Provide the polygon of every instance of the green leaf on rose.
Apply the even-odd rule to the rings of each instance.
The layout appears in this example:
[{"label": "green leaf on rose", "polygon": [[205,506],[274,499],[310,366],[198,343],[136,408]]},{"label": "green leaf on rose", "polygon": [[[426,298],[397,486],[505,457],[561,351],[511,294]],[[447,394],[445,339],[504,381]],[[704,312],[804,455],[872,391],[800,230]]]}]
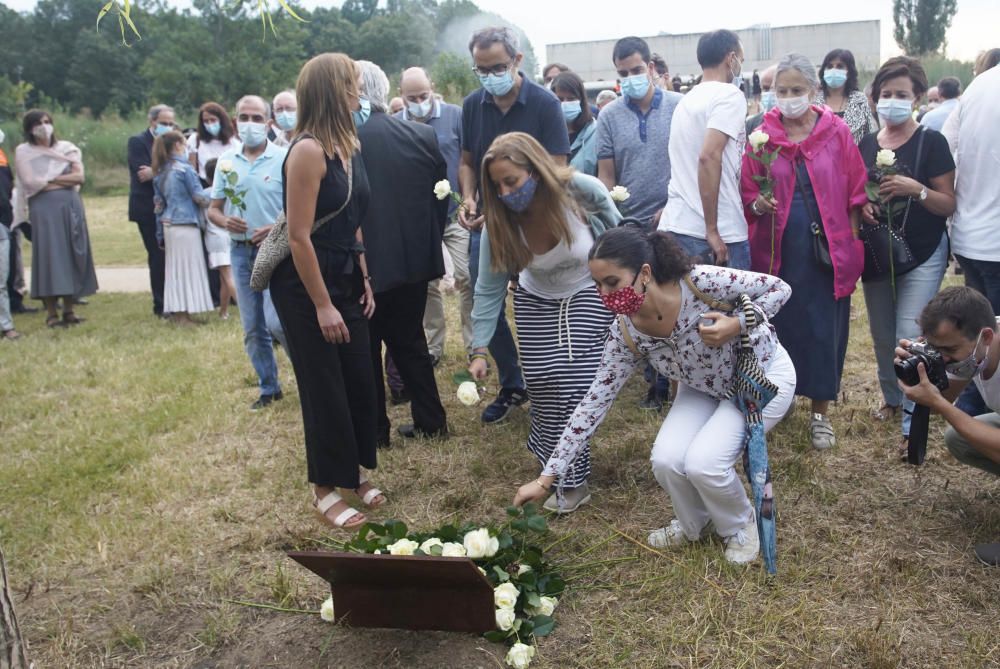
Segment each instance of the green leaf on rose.
[{"label": "green leaf on rose", "polygon": [[453,374],[452,378],[454,385],[460,385],[465,382],[474,381],[471,375],[467,370],[464,370]]},{"label": "green leaf on rose", "polygon": [[444,542],[454,542],[458,540],[459,536],[459,531],[455,526],[451,525],[444,525],[436,535]]},{"label": "green leaf on rose", "polygon": [[869,201],[876,202],[880,201],[879,188],[879,184],[875,182],[870,181],[865,184],[865,191]]},{"label": "green leaf on rose", "polygon": [[533,635],[536,637],[544,637],[551,633],[555,625],[555,621],[551,616],[539,615],[532,618],[531,620],[533,627]]},{"label": "green leaf on rose", "polygon": [[537,575],[535,571],[530,571],[517,577],[518,585],[528,588],[535,588],[537,581]]},{"label": "green leaf on rose", "polygon": [[503,531],[498,537],[499,549],[504,550],[511,547],[513,544],[513,539],[509,533]]},{"label": "green leaf on rose", "polygon": [[530,517],[527,521],[528,528],[536,532],[543,533],[548,530],[547,523],[544,517],[538,515]]},{"label": "green leaf on rose", "polygon": [[502,642],[511,634],[512,630],[506,632],[499,630],[491,630],[493,631],[486,632],[483,636],[489,641],[496,643]]},{"label": "green leaf on rose", "polygon": [[521,515],[521,509],[516,506],[508,506],[506,509],[506,513],[510,516],[515,518]]},{"label": "green leaf on rose", "polygon": [[235,186],[239,181],[239,177],[235,171],[231,171],[226,174],[226,180],[231,186]]},{"label": "green leaf on rose", "polygon": [[522,518],[511,521],[512,529],[522,532],[527,532],[529,527],[528,525],[528,521]]},{"label": "green leaf on rose", "polygon": [[531,592],[526,594],[526,601],[527,605],[533,608],[537,608],[541,606],[541,600],[539,595],[535,592]]},{"label": "green leaf on rose", "polygon": [[429,550],[431,555],[439,557],[442,555],[443,549],[442,545],[432,545]]},{"label": "green leaf on rose", "polygon": [[494,565],[492,569],[493,571],[501,582],[506,582],[510,580],[510,575],[498,565]]}]

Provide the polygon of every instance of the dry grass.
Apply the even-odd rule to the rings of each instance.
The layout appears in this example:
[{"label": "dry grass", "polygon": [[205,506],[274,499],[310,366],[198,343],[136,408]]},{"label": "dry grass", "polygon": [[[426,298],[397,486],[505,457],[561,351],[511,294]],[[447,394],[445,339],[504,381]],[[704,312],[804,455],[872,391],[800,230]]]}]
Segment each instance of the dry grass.
[{"label": "dry grass", "polygon": [[[340,629],[311,617],[242,607],[226,600],[246,600],[316,610],[325,594],[323,583],[285,558],[282,551],[330,534],[309,515],[297,397],[286,358],[279,359],[288,398],[260,415],[246,411],[256,392],[237,321],[213,322],[192,332],[149,319],[147,297],[102,295],[86,309],[87,323],[71,331],[46,331],[37,317],[17,321],[27,336],[15,345],[0,346],[4,383],[0,385],[0,539],[7,553],[20,614],[35,660],[44,667],[499,667],[502,648],[471,636]],[[553,524],[554,557],[569,564],[631,558],[574,572],[553,636],[542,641],[537,667],[1000,667],[998,572],[981,566],[971,557],[971,544],[1000,538],[1000,483],[952,461],[935,433],[927,464],[918,470],[889,459],[894,430],[871,422],[867,413],[878,401],[863,304],[857,299],[844,397],[832,412],[840,443],[832,452],[817,453],[808,448],[806,406],[775,431],[771,444],[779,504],[779,576],[769,583],[758,565],[737,569],[723,562],[718,542],[671,554],[655,554],[615,532],[638,539],[670,518],[669,501],[650,476],[647,457],[659,418],[636,410],[641,385],[633,379],[598,435],[595,448],[594,505]],[[399,517],[412,526],[436,525],[451,517],[500,520],[517,484],[537,475],[537,465],[524,448],[528,415],[522,411],[504,428],[483,429],[476,412],[457,405],[451,376],[462,367],[454,346],[437,373],[454,437],[446,441],[419,441],[381,452],[377,481],[392,501],[379,518]],[[395,424],[408,419],[406,407],[391,410]]]}]

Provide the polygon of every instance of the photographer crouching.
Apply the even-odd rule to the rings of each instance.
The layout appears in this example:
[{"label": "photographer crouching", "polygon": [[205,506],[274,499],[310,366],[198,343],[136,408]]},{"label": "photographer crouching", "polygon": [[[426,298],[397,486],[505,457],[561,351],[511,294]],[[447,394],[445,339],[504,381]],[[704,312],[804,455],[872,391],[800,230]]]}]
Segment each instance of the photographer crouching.
[{"label": "photographer crouching", "polygon": [[[923,336],[919,342],[900,340],[896,353],[896,369],[901,388],[908,399],[943,416],[950,426],[945,435],[946,448],[961,462],[1000,477],[1000,376],[997,371],[1000,360],[1000,339],[997,319],[988,300],[973,289],[962,286],[943,289],[926,306],[918,319]],[[972,418],[952,404],[970,381],[975,383],[991,413]],[[976,545],[975,554],[985,565],[1000,566],[1000,543]],[[911,451],[909,461],[918,464],[923,459]]]}]

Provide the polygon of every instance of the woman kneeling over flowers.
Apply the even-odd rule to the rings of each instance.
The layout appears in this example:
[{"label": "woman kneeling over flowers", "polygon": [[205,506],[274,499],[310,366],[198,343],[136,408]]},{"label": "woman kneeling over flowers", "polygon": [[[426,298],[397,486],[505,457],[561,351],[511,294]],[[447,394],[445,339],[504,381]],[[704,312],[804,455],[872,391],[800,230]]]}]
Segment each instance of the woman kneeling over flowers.
[{"label": "woman kneeling over flowers", "polygon": [[722,301],[733,303],[743,294],[750,299],[759,324],[747,333],[761,368],[779,392],[763,411],[765,430],[779,423],[793,400],[796,370],[766,319],[774,316],[789,297],[791,288],[778,277],[712,266],[694,266],[671,235],[656,231],[647,234],[634,225],[607,231],[590,250],[589,268],[604,303],[620,316],[612,325],[595,380],[574,412],[538,481],[521,486],[514,499],[516,506],[546,496],[546,487],[578,466],[577,459],[629,377],[647,362],[659,373],[678,382],[678,393],[653,445],[651,460],[654,476],[670,497],[677,517],[667,526],[650,533],[648,541],[652,547],[681,547],[714,530],[726,540],[725,558],[741,564],[757,558],[759,541],[754,512],[734,466],[745,446],[744,413],[727,397],[734,375],[738,340],[746,321],[716,311],[712,305]]}]

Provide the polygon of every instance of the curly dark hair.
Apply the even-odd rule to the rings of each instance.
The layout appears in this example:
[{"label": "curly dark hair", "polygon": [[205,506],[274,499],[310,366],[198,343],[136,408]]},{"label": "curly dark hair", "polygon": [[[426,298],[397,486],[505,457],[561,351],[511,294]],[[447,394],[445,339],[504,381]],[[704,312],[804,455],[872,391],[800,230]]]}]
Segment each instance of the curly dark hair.
[{"label": "curly dark hair", "polygon": [[858,73],[855,58],[850,50],[844,49],[834,49],[827,54],[824,58],[818,72],[821,87],[825,96],[829,94],[829,89],[823,77],[824,73],[831,65],[834,60],[841,60],[847,67],[847,77],[844,87],[844,96],[845,98],[858,89]]},{"label": "curly dark hair", "polygon": [[598,238],[590,251],[588,260],[605,260],[638,274],[644,265],[650,265],[654,280],[659,284],[677,281],[691,271],[694,263],[670,233],[658,231],[647,232],[637,225],[625,225],[607,231]]}]

